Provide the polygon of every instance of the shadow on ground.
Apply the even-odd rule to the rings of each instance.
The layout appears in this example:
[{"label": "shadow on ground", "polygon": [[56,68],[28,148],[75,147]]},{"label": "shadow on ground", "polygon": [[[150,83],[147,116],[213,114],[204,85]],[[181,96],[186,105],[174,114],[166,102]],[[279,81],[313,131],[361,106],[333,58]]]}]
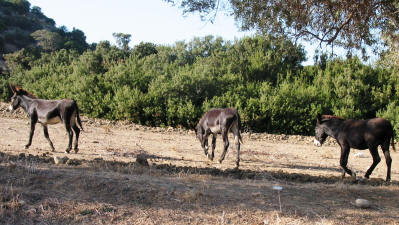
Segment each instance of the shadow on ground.
[{"label": "shadow on ground", "polygon": [[[288,173],[284,171],[270,171],[264,170],[258,171],[237,169],[237,168],[224,170],[213,167],[204,167],[178,166],[171,164],[160,164],[152,163],[150,166],[148,163],[134,162],[106,161],[101,158],[97,158],[93,160],[84,160],[74,159],[66,160],[65,164],[72,166],[78,166],[98,168],[102,168],[117,172],[126,173],[130,173],[132,168],[141,167],[147,167],[158,170],[158,172],[171,175],[178,174],[187,174],[208,175],[216,177],[226,177],[234,179],[247,179],[260,180],[264,179],[269,180],[280,180],[285,182],[302,183],[320,183],[331,184],[335,183],[358,184],[376,186],[386,185],[399,186],[399,181],[391,181],[390,183],[386,183],[383,179],[372,178],[368,180],[362,179],[355,180],[348,176],[343,179],[339,176],[318,176],[301,173]],[[7,160],[21,160],[21,159],[45,163],[54,163],[54,159],[48,156],[28,155],[22,153],[17,156],[5,154],[0,152],[0,156],[2,159],[7,158]],[[185,160],[147,154],[140,152],[135,156],[140,156],[146,159],[157,159],[180,160]],[[283,165],[287,168],[309,168],[309,166],[293,165]],[[337,168],[321,168],[315,167],[311,169],[316,169],[332,171],[339,171]]]}]

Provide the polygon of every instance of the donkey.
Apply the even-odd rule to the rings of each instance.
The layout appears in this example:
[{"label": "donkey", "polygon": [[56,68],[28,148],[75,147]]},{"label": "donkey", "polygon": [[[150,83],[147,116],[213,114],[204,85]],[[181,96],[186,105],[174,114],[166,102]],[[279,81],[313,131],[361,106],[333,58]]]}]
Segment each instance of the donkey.
[{"label": "donkey", "polygon": [[[240,141],[242,144],[242,139],[240,133],[240,117],[236,109],[230,108],[216,108],[212,109],[204,114],[199,121],[196,127],[196,135],[200,142],[205,154],[209,158],[207,159],[213,160],[214,156],[214,150],[216,146],[216,140],[217,134],[221,133],[224,143],[224,150],[219,160],[219,164],[224,160],[227,150],[229,146],[228,133],[230,130],[234,135],[234,140],[236,147],[237,151],[237,155],[236,168],[240,167],[239,166],[240,158]],[[212,153],[208,155],[208,136],[212,133]]]},{"label": "donkey", "polygon": [[360,150],[369,149],[373,159],[373,163],[367,171],[364,177],[368,179],[374,169],[381,160],[378,151],[378,147],[380,145],[384,154],[387,166],[387,172],[386,181],[389,182],[391,178],[391,165],[392,161],[389,150],[390,142],[394,151],[395,151],[394,140],[394,131],[390,122],[382,118],[377,118],[365,120],[345,120],[340,117],[329,115],[317,115],[317,122],[315,130],[315,137],[314,144],[320,147],[324,142],[328,136],[335,138],[341,148],[340,164],[343,170],[342,174],[342,178],[344,178],[346,172],[347,173],[356,179],[356,174],[347,168],[348,157],[350,152],[350,148],[354,148]]},{"label": "donkey", "polygon": [[[24,149],[28,149],[31,145],[36,123],[39,122],[43,127],[44,135],[51,147],[52,151],[55,151],[53,144],[49,137],[47,125],[56,124],[60,122],[64,123],[69,139],[69,143],[65,152],[69,153],[72,148],[72,143],[73,135],[72,128],[75,133],[76,139],[75,138],[74,149],[76,154],[78,151],[78,141],[81,128],[83,130],[79,114],[79,110],[77,104],[74,100],[65,99],[61,100],[51,100],[39,99],[35,96],[27,91],[17,86],[10,86],[13,93],[11,100],[11,104],[8,109],[11,113],[19,107],[22,107],[30,119],[30,129],[29,140]],[[76,122],[80,126],[80,130],[76,124]]]}]

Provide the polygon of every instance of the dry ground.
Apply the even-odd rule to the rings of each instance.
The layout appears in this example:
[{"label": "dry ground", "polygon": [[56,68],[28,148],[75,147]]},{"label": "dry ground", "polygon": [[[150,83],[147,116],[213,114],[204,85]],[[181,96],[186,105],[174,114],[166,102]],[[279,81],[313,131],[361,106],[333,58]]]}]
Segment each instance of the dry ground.
[{"label": "dry ground", "polygon": [[[391,185],[385,185],[386,167],[384,157],[371,176],[371,180],[340,179],[339,150],[332,139],[327,146],[318,148],[311,145],[312,137],[258,134],[243,133],[240,170],[234,170],[236,151],[231,146],[223,164],[216,163],[222,151],[222,140],[218,138],[214,162],[207,161],[193,132],[175,129],[149,128],[131,124],[86,119],[80,141],[80,152],[66,155],[67,135],[62,125],[49,126],[49,133],[57,151],[51,152],[40,125],[37,125],[32,145],[29,150],[22,149],[28,138],[28,119],[20,114],[9,115],[2,112],[0,119],[0,223],[5,224],[399,224],[399,153],[390,151],[393,159]],[[352,150],[349,160],[349,166],[362,178],[372,161],[369,151]],[[372,206],[367,209],[359,209],[353,204],[358,197],[372,201]],[[148,157],[149,166],[143,166],[136,163],[137,154]],[[71,159],[65,164],[54,164],[54,155]],[[273,188],[276,184],[284,188],[280,193],[281,207],[280,212],[279,193]]]}]

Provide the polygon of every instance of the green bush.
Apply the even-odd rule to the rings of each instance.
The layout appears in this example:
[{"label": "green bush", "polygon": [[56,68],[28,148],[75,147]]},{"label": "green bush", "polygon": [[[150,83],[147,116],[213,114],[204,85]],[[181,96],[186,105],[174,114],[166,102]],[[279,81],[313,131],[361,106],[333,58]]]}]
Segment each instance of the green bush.
[{"label": "green bush", "polygon": [[[21,85],[41,98],[52,99],[71,98],[77,101],[82,112],[88,116],[119,120],[128,120],[138,123],[153,126],[182,126],[190,129],[196,124],[203,113],[214,107],[234,107],[240,112],[243,129],[260,132],[313,135],[316,115],[320,113],[333,114],[347,118],[367,118],[382,116],[392,121],[397,130],[399,102],[396,92],[399,88],[399,77],[396,71],[364,65],[359,59],[329,59],[322,65],[302,67],[301,63],[305,57],[303,48],[283,39],[257,36],[229,42],[210,36],[195,39],[190,42],[178,42],[172,46],[157,46],[150,43],[142,43],[131,51],[125,51],[113,46],[108,42],[102,42],[83,52],[63,49],[48,53],[40,52],[36,49],[26,49],[5,56],[11,72],[2,74],[0,78],[0,97],[7,101],[10,95],[8,87],[9,83]],[[77,31],[77,39],[83,35]]]}]

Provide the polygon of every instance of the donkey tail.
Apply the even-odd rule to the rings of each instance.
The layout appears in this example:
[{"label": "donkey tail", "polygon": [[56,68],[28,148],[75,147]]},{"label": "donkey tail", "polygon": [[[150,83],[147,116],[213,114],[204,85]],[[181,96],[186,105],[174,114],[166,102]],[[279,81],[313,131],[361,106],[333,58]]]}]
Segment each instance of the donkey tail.
[{"label": "donkey tail", "polygon": [[241,136],[241,122],[240,117],[237,111],[237,117],[238,129],[238,133],[239,141],[242,143],[240,144],[244,144]]},{"label": "donkey tail", "polygon": [[77,122],[80,127],[80,129],[83,131],[84,130],[82,124],[80,117],[79,109],[77,104],[75,100],[73,100],[74,102],[75,107],[76,111],[76,118]]},{"label": "donkey tail", "polygon": [[394,151],[396,152],[395,143],[394,142],[395,136],[395,132],[393,132],[392,135],[391,140],[391,144]]}]

